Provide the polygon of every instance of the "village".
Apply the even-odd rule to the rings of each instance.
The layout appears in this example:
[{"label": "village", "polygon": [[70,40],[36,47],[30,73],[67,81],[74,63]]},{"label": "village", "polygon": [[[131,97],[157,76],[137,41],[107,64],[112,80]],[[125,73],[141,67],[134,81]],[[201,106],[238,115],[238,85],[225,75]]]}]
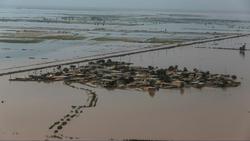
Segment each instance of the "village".
[{"label": "village", "polygon": [[146,67],[134,66],[130,63],[116,61],[112,61],[110,58],[106,60],[99,60],[95,62],[90,62],[86,65],[81,66],[71,65],[67,67],[58,66],[53,72],[42,73],[38,75],[30,75],[25,78],[12,78],[8,80],[13,81],[30,81],[45,82],[64,81],[65,84],[78,83],[89,86],[94,88],[99,87],[110,89],[134,89],[148,91],[155,91],[160,89],[177,89],[194,87],[195,88],[211,87],[218,88],[234,87],[238,87],[241,83],[237,81],[237,75],[221,74],[213,74],[208,71],[202,71],[195,68],[189,71],[185,66],[182,70],[177,66],[170,66],[167,68],[161,68],[150,66]]}]

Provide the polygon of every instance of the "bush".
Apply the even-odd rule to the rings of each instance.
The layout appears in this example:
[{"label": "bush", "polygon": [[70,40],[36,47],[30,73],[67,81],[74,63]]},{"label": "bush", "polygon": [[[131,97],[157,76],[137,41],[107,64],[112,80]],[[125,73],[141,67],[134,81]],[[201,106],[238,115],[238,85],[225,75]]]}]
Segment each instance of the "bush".
[{"label": "bush", "polygon": [[64,67],[63,72],[68,73],[69,71],[69,69],[68,68],[65,68]]}]

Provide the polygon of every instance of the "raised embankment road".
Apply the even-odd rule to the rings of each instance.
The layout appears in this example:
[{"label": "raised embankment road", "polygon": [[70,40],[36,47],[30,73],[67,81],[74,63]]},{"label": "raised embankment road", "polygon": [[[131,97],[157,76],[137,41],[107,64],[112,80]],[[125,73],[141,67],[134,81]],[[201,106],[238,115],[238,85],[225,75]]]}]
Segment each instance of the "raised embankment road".
[{"label": "raised embankment road", "polygon": [[169,49],[178,47],[182,47],[192,45],[206,43],[211,42],[224,40],[242,37],[247,36],[249,36],[250,34],[241,34],[237,35],[234,35],[222,37],[220,37],[208,39],[193,41],[186,42],[177,44],[173,44],[164,46],[156,47],[150,47],[137,49],[119,52],[114,52],[103,54],[94,55],[92,56],[82,57],[75,59],[69,59],[57,61],[43,63],[39,64],[35,64],[26,66],[15,67],[2,70],[1,69],[0,76],[1,76],[13,74],[17,73],[21,73],[25,72],[38,70],[55,67],[58,66],[74,64],[82,63],[91,61],[95,61],[97,60],[111,58],[129,55],[136,54],[140,53],[153,51],[165,49]]}]

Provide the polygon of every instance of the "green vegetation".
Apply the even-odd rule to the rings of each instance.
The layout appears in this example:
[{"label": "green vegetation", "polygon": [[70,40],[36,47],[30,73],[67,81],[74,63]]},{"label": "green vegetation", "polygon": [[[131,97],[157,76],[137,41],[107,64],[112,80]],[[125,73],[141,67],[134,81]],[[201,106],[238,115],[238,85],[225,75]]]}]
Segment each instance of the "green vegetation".
[{"label": "green vegetation", "polygon": [[143,43],[143,41],[138,40],[134,39],[119,37],[121,38],[109,37],[97,37],[99,38],[95,38],[92,40],[105,42],[108,41],[115,41],[126,42],[139,43]]},{"label": "green vegetation", "polygon": [[161,38],[157,38],[153,37],[153,38],[148,39],[144,42],[149,43],[159,43],[170,44],[179,43],[182,41],[174,40],[167,39]]},{"label": "green vegetation", "polygon": [[2,38],[1,40],[0,38],[0,42],[9,43],[39,43],[43,41],[45,40],[37,39],[27,39],[13,38],[14,39],[10,38]]},{"label": "green vegetation", "polygon": [[49,34],[40,36],[33,35],[35,36],[27,35],[27,34],[15,36],[15,34],[7,36],[0,36],[0,42],[9,43],[38,43],[42,42],[46,40],[81,40],[85,39],[85,37],[76,35],[66,34],[52,34],[54,35]]},{"label": "green vegetation", "polygon": [[82,40],[86,38],[82,36],[79,36],[67,34],[65,35],[44,35],[46,36],[34,37],[38,39],[51,40]]},{"label": "green vegetation", "polygon": [[180,43],[181,41],[167,39],[161,38],[152,38],[145,40],[136,39],[132,38],[120,37],[97,37],[99,38],[95,38],[92,40],[103,42],[114,41],[115,43],[115,41],[119,42],[123,42],[138,43],[158,43],[169,44]]}]

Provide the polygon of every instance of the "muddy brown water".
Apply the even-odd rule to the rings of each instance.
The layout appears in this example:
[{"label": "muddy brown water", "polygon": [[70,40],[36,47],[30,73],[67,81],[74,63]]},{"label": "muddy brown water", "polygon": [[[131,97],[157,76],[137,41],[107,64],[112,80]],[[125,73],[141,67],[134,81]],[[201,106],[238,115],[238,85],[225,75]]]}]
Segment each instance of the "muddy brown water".
[{"label": "muddy brown water", "polygon": [[[83,140],[107,140],[111,138],[120,139],[128,138],[149,139],[202,140],[249,140],[250,138],[250,75],[250,55],[247,51],[244,56],[237,51],[225,50],[216,50],[197,48],[197,46],[204,47],[208,46],[215,47],[238,47],[245,42],[247,43],[247,48],[250,48],[250,36],[237,39],[232,39],[215,43],[210,43],[167,50],[163,50],[122,57],[114,58],[114,60],[120,60],[134,63],[136,65],[146,66],[150,65],[162,67],[167,67],[171,65],[179,65],[180,67],[197,68],[204,70],[209,70],[213,73],[223,73],[236,74],[242,83],[241,87],[224,89],[210,88],[197,89],[191,88],[183,91],[177,90],[160,90],[154,96],[144,92],[133,90],[108,90],[100,88],[92,89],[96,91],[99,99],[95,107],[84,109],[82,114],[68,123],[61,132],[64,136],[77,137]],[[0,104],[0,139],[16,139],[20,140],[29,139],[36,139],[45,140],[47,135],[51,135],[54,133],[48,129],[50,126],[70,111],[72,105],[83,105],[87,102],[88,95],[83,91],[69,87],[59,82],[49,84],[32,82],[8,82],[8,76],[0,78],[0,100],[6,101]]]}]

